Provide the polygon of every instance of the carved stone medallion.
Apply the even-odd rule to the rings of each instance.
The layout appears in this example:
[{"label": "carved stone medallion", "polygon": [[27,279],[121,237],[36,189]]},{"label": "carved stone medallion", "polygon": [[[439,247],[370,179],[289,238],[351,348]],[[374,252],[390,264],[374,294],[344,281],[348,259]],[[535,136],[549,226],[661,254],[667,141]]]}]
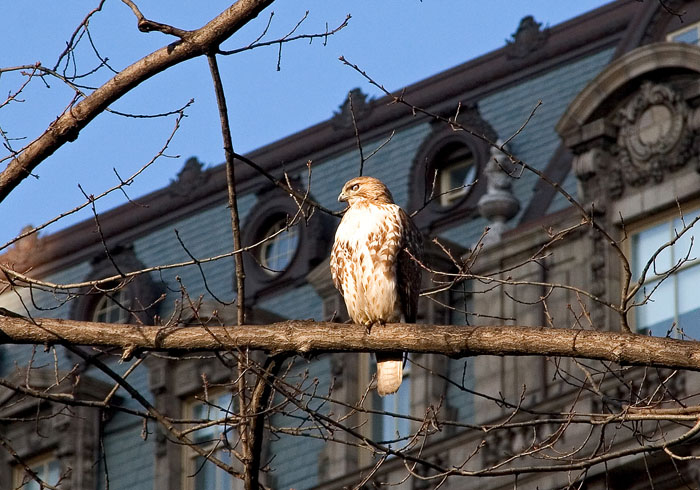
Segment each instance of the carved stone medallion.
[{"label": "carved stone medallion", "polygon": [[642,185],[652,179],[656,182],[662,181],[665,173],[675,170],[685,165],[691,156],[690,151],[694,135],[687,126],[689,110],[683,98],[669,86],[647,82],[642,84],[638,93],[615,115],[614,122],[619,128],[617,143],[613,151],[618,157],[623,180],[632,187]]},{"label": "carved stone medallion", "polygon": [[208,181],[210,174],[203,169],[204,165],[195,157],[192,157],[187,160],[178,174],[176,179],[171,179],[169,190],[172,195],[185,196],[191,194],[193,190],[203,185]]},{"label": "carved stone medallion", "polygon": [[506,44],[508,49],[507,54],[508,58],[524,58],[541,48],[546,42],[549,35],[549,28],[542,29],[542,23],[536,22],[533,16],[528,15],[522,18],[516,32],[512,34],[512,40],[506,40]]},{"label": "carved stone medallion", "polygon": [[372,109],[371,100],[368,95],[363,92],[359,87],[351,90],[345,100],[333,114],[331,121],[332,127],[337,130],[348,129],[353,127],[353,115],[356,122],[370,113]]}]

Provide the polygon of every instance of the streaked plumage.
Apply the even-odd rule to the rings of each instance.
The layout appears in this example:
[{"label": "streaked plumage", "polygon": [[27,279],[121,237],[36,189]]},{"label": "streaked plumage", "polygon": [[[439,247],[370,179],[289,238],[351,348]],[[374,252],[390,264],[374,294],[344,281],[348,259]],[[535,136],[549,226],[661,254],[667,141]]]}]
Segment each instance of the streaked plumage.
[{"label": "streaked plumage", "polygon": [[[421,266],[412,256],[421,261],[422,251],[421,235],[410,218],[393,200],[391,193],[380,180],[370,177],[358,177],[347,182],[338,198],[339,201],[347,201],[349,206],[337,230],[330,260],[331,273],[335,285],[343,296],[351,319],[356,323],[368,326],[403,321],[411,323],[415,322],[421,279]],[[377,353],[377,391],[382,396],[397,391],[402,381],[403,356],[401,352]]]}]

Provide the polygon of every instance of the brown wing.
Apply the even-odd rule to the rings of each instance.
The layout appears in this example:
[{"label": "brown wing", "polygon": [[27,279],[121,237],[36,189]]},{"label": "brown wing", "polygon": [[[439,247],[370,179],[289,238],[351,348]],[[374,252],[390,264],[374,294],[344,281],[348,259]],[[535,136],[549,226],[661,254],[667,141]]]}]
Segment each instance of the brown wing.
[{"label": "brown wing", "polygon": [[344,242],[336,238],[332,250],[330,258],[330,268],[333,282],[336,288],[340,291],[341,295],[343,294],[343,276],[345,269],[345,263],[346,251],[343,246],[345,245]]},{"label": "brown wing", "polygon": [[399,209],[399,217],[402,230],[402,243],[398,258],[397,271],[397,279],[398,293],[402,311],[406,322],[415,324],[417,313],[417,306],[420,292],[422,268],[418,261],[422,262],[423,256],[422,236],[413,222],[403,209]]}]

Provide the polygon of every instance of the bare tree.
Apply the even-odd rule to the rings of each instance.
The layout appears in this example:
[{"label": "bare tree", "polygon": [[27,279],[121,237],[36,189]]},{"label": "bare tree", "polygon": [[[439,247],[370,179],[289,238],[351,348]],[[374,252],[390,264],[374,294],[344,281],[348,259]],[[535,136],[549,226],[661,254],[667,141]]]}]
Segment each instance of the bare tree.
[{"label": "bare tree", "polygon": [[[29,345],[20,365],[7,366],[0,381],[0,423],[30,424],[38,438],[52,426],[73,423],[98,426],[98,447],[91,449],[78,445],[72,450],[91,459],[87,468],[62,468],[58,480],[47,481],[30,457],[15,448],[18,434],[0,429],[0,444],[25,476],[19,487],[30,481],[54,490],[81,471],[94,473],[93,464],[100,468],[99,478],[76,480],[97,489],[98,480],[108,489],[111,469],[105,447],[105,420],[112,415],[142,422],[142,438],[156,438],[161,457],[194,462],[187,477],[194,479],[215,471],[241,481],[245,489],[274,487],[275,456],[269,442],[284,436],[322,442],[328,462],[348,461],[345,473],[324,475],[338,487],[363,488],[373,484],[401,485],[410,478],[421,488],[437,488],[460,479],[493,478],[496,486],[530,481],[543,475],[556,475],[556,484],[580,489],[586,481],[611,474],[633,456],[643,463],[653,486],[653,467],[661,457],[670,460],[681,480],[698,456],[689,449],[700,431],[696,372],[700,370],[700,344],[694,340],[635,334],[630,316],[653,299],[657,289],[693,258],[691,249],[663,271],[657,268],[657,258],[686,239],[700,217],[688,219],[679,205],[681,224],[673,238],[651,253],[636,277],[625,249],[626,231],[611,228],[590,202],[581,202],[539,169],[511,153],[507,144],[523,131],[540,106],[536,101],[520,129],[503,141],[495,141],[462,121],[459,105],[450,116],[415,105],[408,95],[392,92],[344,57],[340,61],[385,93],[386,100],[435,123],[483,140],[491,149],[495,168],[513,180],[529,172],[561,194],[574,210],[539,231],[522,253],[496,266],[489,263],[488,229],[472,250],[455,254],[444,241],[432,237],[442,265],[420,263],[428,280],[423,293],[425,303],[467,320],[464,324],[393,324],[371,329],[341,322],[304,320],[261,321],[247,305],[244,254],[303,224],[339,213],[312,200],[311,161],[305,185],[285,173],[274,175],[250,158],[236,153],[219,61],[245,50],[331,36],[348,25],[348,17],[335,28],[312,34],[298,33],[301,22],[280,39],[267,40],[268,23],[257,40],[239,49],[224,51],[219,46],[266,8],[272,1],[239,0],[199,29],[188,31],[146,18],[134,1],[124,0],[142,32],[159,31],[175,41],[121,70],[97,89],[84,86],[83,75],[65,68],[79,43],[90,43],[89,21],[102,10],[104,0],[85,16],[52,69],[37,63],[0,69],[0,75],[23,74],[0,108],[18,98],[30,83],[55,79],[71,88],[75,96],[63,113],[39,136],[19,149],[3,127],[7,167],[0,174],[0,199],[4,199],[33,171],[114,102],[147,79],[196,56],[207,59],[221,122],[232,251],[199,258],[179,234],[173,237],[188,260],[154,264],[124,263],[103,233],[95,203],[110,193],[121,191],[165,153],[189,105],[156,116],[174,118],[173,132],[156,155],[135,173],[99,195],[85,194],[85,203],[19,235],[1,247],[6,253],[0,267],[2,292],[22,307],[18,311],[0,310],[0,338],[4,345]],[[109,273],[69,283],[38,275],[19,260],[18,250],[49,225],[83,208],[91,208]],[[411,376],[426,385],[433,397],[423,401],[419,411],[400,413],[372,403],[374,380],[357,376],[346,379],[341,366],[323,381],[313,375],[313,363],[362,363],[366,352],[408,351]],[[251,170],[287,195],[295,210],[280,227],[251,244],[241,239],[239,172]],[[593,234],[622,271],[616,295],[594,292],[575,281],[560,281],[540,273],[547,265],[571,256],[569,245]],[[198,271],[203,286],[195,290],[178,277],[173,311],[162,317],[152,315],[163,295],[135,305],[120,294],[150,276],[188,269]],[[477,355],[487,370],[491,362],[515,362],[530,377],[512,380],[510,393],[476,389],[466,381],[467,366]],[[55,319],[52,311],[97,296],[120,314],[101,322]],[[226,299],[208,286],[209,265],[234,260],[235,297]],[[358,171],[393,138],[393,133],[372,151],[366,151],[353,93],[347,99],[359,157]],[[466,423],[445,400],[446,393],[470,398],[481,415]],[[177,376],[198,389],[184,410],[172,403]],[[446,189],[436,189],[436,175],[425,178],[431,190],[418,214]],[[148,365],[151,375],[150,392],[132,379]],[[409,430],[372,432],[373,419]],[[438,452],[432,445],[454,439],[455,450]],[[98,70],[112,68],[93,44]],[[507,301],[510,317],[489,306]],[[88,381],[88,373],[99,372],[99,382]],[[52,297],[52,306],[44,307],[40,297]],[[202,298],[206,294],[214,299],[214,307]]]}]

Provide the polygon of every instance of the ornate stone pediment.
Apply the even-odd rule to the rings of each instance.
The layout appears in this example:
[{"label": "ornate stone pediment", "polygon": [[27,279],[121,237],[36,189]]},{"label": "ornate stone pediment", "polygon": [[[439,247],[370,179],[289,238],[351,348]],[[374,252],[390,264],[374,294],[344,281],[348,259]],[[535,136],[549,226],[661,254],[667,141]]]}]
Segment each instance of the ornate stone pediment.
[{"label": "ornate stone pediment", "polygon": [[[27,270],[31,267],[33,258],[41,252],[44,247],[43,241],[40,238],[38,232],[34,232],[15,242],[14,246],[6,252],[0,261],[15,271],[23,272]],[[32,230],[34,226],[28,225],[22,228],[20,234],[26,233]]]},{"label": "ornate stone pediment", "polygon": [[507,56],[512,59],[524,58],[541,48],[546,42],[549,35],[549,29],[541,29],[542,23],[536,22],[533,16],[529,15],[522,18],[516,31],[511,36],[512,40],[506,40],[506,44],[508,49]]},{"label": "ornate stone pediment", "polygon": [[192,193],[192,190],[205,184],[211,175],[204,170],[204,165],[195,157],[190,157],[185,163],[178,174],[176,179],[172,179],[169,188],[171,194],[178,196],[186,196]]},{"label": "ornate stone pediment", "polygon": [[342,104],[340,104],[338,110],[334,112],[331,119],[331,123],[334,129],[339,130],[347,129],[353,127],[353,115],[356,122],[370,113],[372,109],[371,100],[368,95],[359,88],[355,88],[350,91]]},{"label": "ornate stone pediment", "polygon": [[599,199],[604,196],[613,199],[621,197],[627,187],[640,187],[651,182],[656,183],[663,181],[666,175],[688,165],[698,166],[698,155],[700,151],[700,138],[697,121],[698,110],[690,107],[680,92],[669,85],[644,81],[629,101],[604,120],[595,121],[584,127],[583,132],[589,135],[588,141],[580,144],[586,150],[578,151],[573,163],[573,168],[582,186],[585,199]]},{"label": "ornate stone pediment", "polygon": [[639,91],[614,117],[613,121],[619,128],[617,142],[612,148],[612,152],[619,160],[618,171],[624,183],[633,186],[643,185],[651,180],[658,182],[662,181],[665,174],[686,165],[697,153],[695,149],[696,132],[690,127],[688,115],[690,111],[683,97],[668,85],[656,84],[647,81],[642,84]]}]

